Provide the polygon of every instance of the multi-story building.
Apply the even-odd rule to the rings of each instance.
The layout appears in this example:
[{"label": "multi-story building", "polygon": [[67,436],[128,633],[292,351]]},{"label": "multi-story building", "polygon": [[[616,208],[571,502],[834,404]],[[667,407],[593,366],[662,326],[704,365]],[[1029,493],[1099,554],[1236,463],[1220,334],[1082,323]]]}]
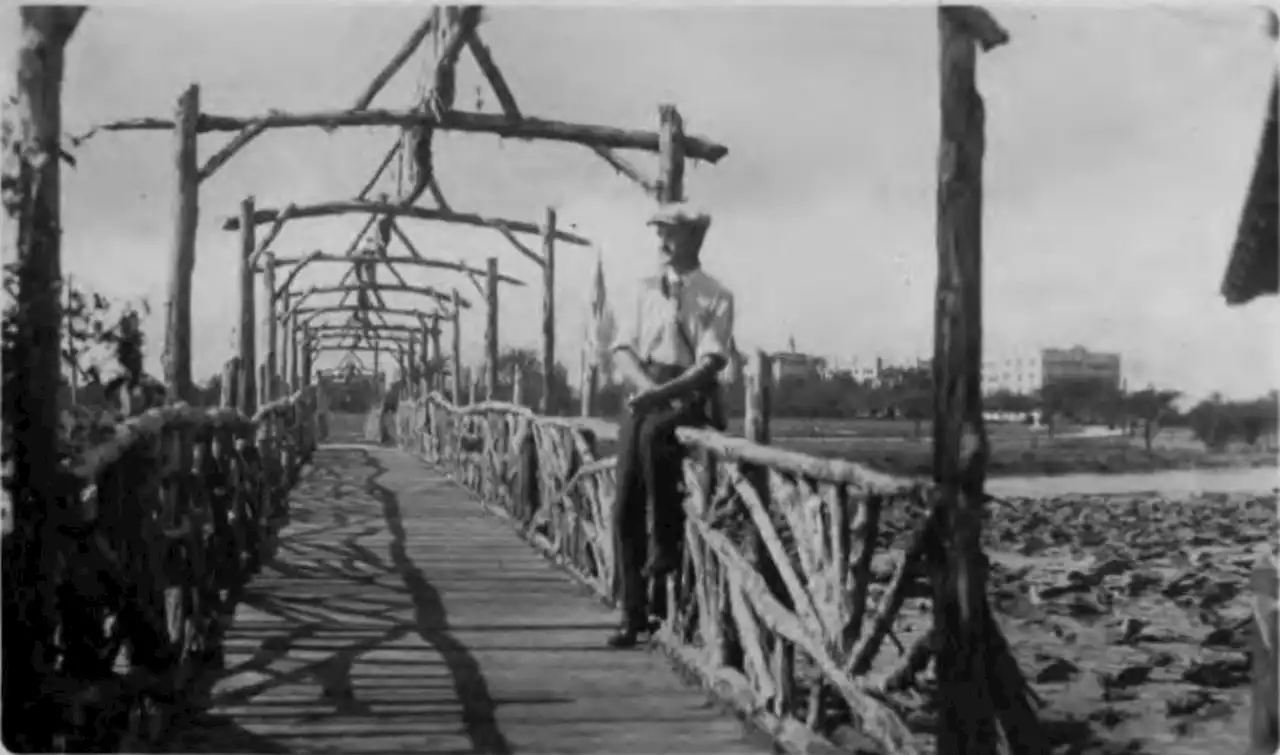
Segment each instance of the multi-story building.
[{"label": "multi-story building", "polygon": [[1093,381],[1118,390],[1121,386],[1121,358],[1119,354],[1094,352],[1077,345],[1069,349],[1043,349],[1042,354],[1043,385],[1047,385],[1057,382],[1083,381]]},{"label": "multi-story building", "polygon": [[1041,390],[1048,384],[1081,380],[1096,381],[1118,389],[1121,385],[1121,359],[1120,354],[1093,352],[1080,345],[1067,349],[1049,348],[1019,352],[986,358],[983,362],[983,392],[987,395],[1003,391],[1021,395],[1029,395]]},{"label": "multi-story building", "polygon": [[825,358],[797,351],[794,338],[789,338],[789,351],[775,352],[770,355],[772,364],[773,380],[776,383],[788,378],[803,378],[827,375],[827,362]]}]

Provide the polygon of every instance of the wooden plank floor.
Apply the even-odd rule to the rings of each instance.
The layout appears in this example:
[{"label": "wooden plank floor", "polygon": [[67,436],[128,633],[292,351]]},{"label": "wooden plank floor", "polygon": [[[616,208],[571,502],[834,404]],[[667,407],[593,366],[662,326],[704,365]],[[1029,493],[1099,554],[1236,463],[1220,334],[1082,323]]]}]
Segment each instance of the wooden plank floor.
[{"label": "wooden plank floor", "polygon": [[769,753],[772,743],[708,703],[705,693],[682,683],[661,653],[605,649],[603,642],[615,621],[611,611],[522,542],[508,525],[484,513],[470,496],[425,464],[397,450],[358,445],[322,446],[293,496],[293,516],[278,557],[251,585],[229,635],[226,669],[214,683],[210,709],[176,731],[166,750],[184,752],[655,753]]}]

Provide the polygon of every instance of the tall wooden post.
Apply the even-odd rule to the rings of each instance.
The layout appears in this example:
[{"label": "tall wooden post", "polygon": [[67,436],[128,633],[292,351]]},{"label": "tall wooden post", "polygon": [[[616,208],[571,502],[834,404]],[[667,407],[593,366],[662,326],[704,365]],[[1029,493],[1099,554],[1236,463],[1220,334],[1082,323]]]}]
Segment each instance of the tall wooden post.
[{"label": "tall wooden post", "polygon": [[13,532],[6,538],[5,549],[17,554],[7,567],[6,581],[17,589],[13,605],[5,608],[3,688],[13,701],[2,719],[4,744],[16,751],[52,751],[54,744],[44,718],[26,709],[38,696],[22,697],[53,675],[55,654],[49,646],[56,629],[55,583],[47,577],[56,571],[60,550],[46,545],[54,535],[48,515],[57,509],[59,407],[58,398],[63,313],[58,288],[61,277],[60,171],[61,105],[65,47],[85,8],[64,6],[32,6],[21,8],[21,35],[9,57],[16,65],[16,85],[2,115],[4,201],[0,203],[2,259],[14,262],[17,289],[14,304],[15,343],[4,391],[13,393],[15,416],[9,417],[14,463],[13,489],[29,494],[6,502],[12,506]]},{"label": "tall wooden post", "polygon": [[487,397],[492,400],[498,385],[499,373],[498,312],[499,301],[498,296],[499,285],[498,272],[498,261],[496,257],[489,257],[487,267],[486,292],[487,314],[485,336]]},{"label": "tall wooden post", "polygon": [[479,383],[481,379],[480,372],[469,369],[468,372],[471,379],[469,391],[468,404],[473,405],[477,403],[479,392]]},{"label": "tall wooden post", "polygon": [[376,388],[376,394],[380,399],[383,393],[384,386],[379,364],[380,360],[380,344],[376,339],[373,343],[373,365],[374,381]]},{"label": "tall wooden post", "polygon": [[241,370],[238,356],[234,356],[224,363],[221,379],[220,408],[234,408],[238,400],[240,375]]},{"label": "tall wooden post", "polygon": [[[439,351],[434,351],[440,347],[439,340],[431,341],[431,326],[425,316],[421,320],[422,330],[422,371],[421,392],[424,399],[435,387],[435,360],[440,356]],[[435,323],[435,316],[431,322]]]},{"label": "tall wooden post", "polygon": [[241,202],[241,242],[239,296],[240,314],[238,340],[240,378],[237,406],[242,413],[252,417],[257,408],[256,379],[257,354],[256,350],[255,275],[251,258],[256,248],[254,214],[255,198],[249,195]]},{"label": "tall wooden post", "polygon": [[1034,712],[1027,703],[1026,685],[989,610],[985,593],[986,567],[980,541],[986,467],[989,446],[982,415],[981,376],[982,342],[981,238],[984,107],[975,82],[977,43],[989,50],[1007,41],[1007,34],[980,8],[957,6],[938,8],[941,76],[941,143],[938,160],[937,221],[937,277],[935,305],[933,461],[934,477],[939,487],[938,536],[945,545],[927,554],[933,586],[933,625],[936,636],[935,667],[942,699],[936,748],[939,755],[968,755],[997,752],[1002,738],[1012,753],[1044,752],[1046,747]]},{"label": "tall wooden post", "polygon": [[299,340],[299,347],[301,362],[300,388],[312,384],[313,372],[313,353],[311,343],[311,336],[309,327],[303,325]]},{"label": "tall wooden post", "polygon": [[[744,435],[750,441],[761,444],[769,444],[772,391],[772,377],[771,358],[762,350],[757,349],[750,356],[745,376]],[[773,646],[770,661],[773,666],[773,677],[781,681],[773,704],[773,712],[780,717],[790,714],[793,705],[794,649],[786,643],[778,642]],[[777,565],[761,542],[758,532],[753,532],[748,544],[748,550],[766,584],[780,595],[788,595]],[[770,496],[767,470],[761,467],[747,469],[747,478],[765,504],[769,506]],[[795,609],[789,597],[783,601],[788,608]],[[813,704],[820,704],[820,697],[811,698]]]},{"label": "tall wooden post", "polygon": [[263,270],[262,281],[262,289],[265,295],[265,305],[262,317],[263,327],[263,345],[265,350],[262,361],[265,376],[259,388],[261,399],[260,404],[266,404],[276,398],[277,352],[278,341],[276,307],[274,295],[275,289],[275,276],[274,253],[266,252],[261,257]]},{"label": "tall wooden post", "polygon": [[462,404],[462,383],[461,338],[460,324],[461,320],[461,296],[455,287],[452,291],[452,342],[451,346],[452,370],[452,399],[456,406]]},{"label": "tall wooden post", "polygon": [[[290,395],[299,388],[300,367],[299,363],[298,336],[298,320],[296,312],[290,312],[285,318],[287,368],[285,372],[287,389]],[[286,298],[283,303],[289,304]]]},{"label": "tall wooden post", "polygon": [[659,105],[659,159],[658,202],[667,203],[682,201],[684,195],[684,167],[683,121],[674,105]]},{"label": "tall wooden post", "polygon": [[512,376],[511,375],[512,386],[511,403],[522,407],[524,403],[523,386],[523,376],[521,367],[519,363],[513,361],[511,368]]},{"label": "tall wooden post", "polygon": [[430,390],[444,390],[441,369],[442,361],[441,342],[441,318],[439,312],[433,312],[430,317],[430,338],[431,348],[430,353],[431,363],[434,367],[435,375],[431,376]]},{"label": "tall wooden post", "polygon": [[167,321],[165,347],[163,357],[167,395],[170,401],[191,399],[191,291],[196,252],[195,248],[198,217],[198,198],[197,127],[200,105],[199,85],[193,84],[179,97],[175,119],[176,152],[175,157],[177,180],[174,209],[174,232],[167,303]]},{"label": "tall wooden post", "polygon": [[554,386],[555,350],[555,238],[557,215],[554,208],[548,206],[546,210],[543,231],[543,279],[544,291],[542,317],[542,370],[543,390],[539,410],[544,415],[551,415],[555,406],[553,394]]},{"label": "tall wooden post", "polygon": [[756,350],[751,356],[751,361],[746,373],[746,386],[744,428],[744,436],[755,443],[766,444],[770,442],[769,422],[771,411],[772,385],[771,358],[762,350]]},{"label": "tall wooden post", "polygon": [[413,378],[413,373],[417,372],[418,366],[418,358],[416,344],[416,340],[411,333],[407,347],[407,356],[405,360],[404,374],[402,375],[403,387],[403,393],[405,397],[411,397],[416,389],[416,382]]},{"label": "tall wooden post", "polygon": [[594,416],[596,396],[598,389],[598,381],[599,369],[594,359],[589,359],[584,352],[582,360],[581,378],[580,413],[583,417]]}]

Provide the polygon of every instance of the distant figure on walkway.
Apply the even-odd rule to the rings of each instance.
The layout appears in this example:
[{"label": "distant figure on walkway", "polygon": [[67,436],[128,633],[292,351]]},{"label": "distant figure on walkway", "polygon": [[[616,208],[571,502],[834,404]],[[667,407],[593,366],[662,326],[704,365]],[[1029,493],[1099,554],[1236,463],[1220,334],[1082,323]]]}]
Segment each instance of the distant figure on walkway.
[{"label": "distant figure on walkway", "polygon": [[613,517],[623,616],[621,625],[608,644],[618,648],[635,646],[640,633],[650,631],[646,577],[659,577],[677,568],[684,527],[681,452],[674,434],[677,426],[724,426],[718,383],[731,357],[734,311],[733,293],[701,269],[699,255],[711,218],[678,203],[662,208],[650,221],[660,240],[660,271],[642,280],[631,330],[621,333],[612,348],[618,373],[638,391],[629,399],[619,438],[616,499]]}]

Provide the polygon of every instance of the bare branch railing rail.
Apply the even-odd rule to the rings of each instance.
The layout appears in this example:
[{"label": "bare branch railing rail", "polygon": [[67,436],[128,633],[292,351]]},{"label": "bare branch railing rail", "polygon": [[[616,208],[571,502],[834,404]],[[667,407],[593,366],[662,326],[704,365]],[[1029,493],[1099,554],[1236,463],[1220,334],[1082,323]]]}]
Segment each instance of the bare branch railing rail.
[{"label": "bare branch railing rail", "polygon": [[[772,448],[707,430],[682,429],[677,433],[685,451],[686,552],[680,572],[667,580],[664,621],[655,638],[675,661],[776,737],[796,743],[821,741],[838,722],[829,703],[837,700],[853,727],[888,753],[917,753],[914,739],[886,696],[862,677],[889,633],[916,559],[904,558],[877,614],[868,607],[871,559],[880,538],[881,512],[894,505],[908,508],[924,528],[931,485],[882,474],[847,461],[822,459]],[[401,447],[449,470],[455,481],[475,493],[487,508],[509,520],[529,542],[611,603],[615,597],[614,535],[609,514],[616,491],[615,458],[597,458],[596,443],[616,438],[617,427],[601,419],[541,416],[520,405],[493,401],[458,406],[437,392],[420,399],[401,399],[394,423]]]},{"label": "bare branch railing rail", "polygon": [[[29,709],[31,744],[71,751],[133,751],[160,740],[175,709],[196,695],[202,669],[222,666],[223,636],[231,621],[239,592],[275,551],[280,530],[288,521],[287,495],[325,432],[318,387],[312,385],[265,405],[250,418],[231,406],[238,364],[225,371],[223,408],[200,408],[181,403],[156,407],[113,426],[107,439],[90,448],[64,470],[57,520],[49,522],[41,545],[62,554],[57,572],[43,576],[53,587],[44,593],[57,596],[41,625],[54,633],[38,639],[46,651],[32,658],[31,678],[40,680],[36,710]],[[6,603],[15,593],[6,573]],[[5,657],[5,664],[24,664],[24,658]]]}]

